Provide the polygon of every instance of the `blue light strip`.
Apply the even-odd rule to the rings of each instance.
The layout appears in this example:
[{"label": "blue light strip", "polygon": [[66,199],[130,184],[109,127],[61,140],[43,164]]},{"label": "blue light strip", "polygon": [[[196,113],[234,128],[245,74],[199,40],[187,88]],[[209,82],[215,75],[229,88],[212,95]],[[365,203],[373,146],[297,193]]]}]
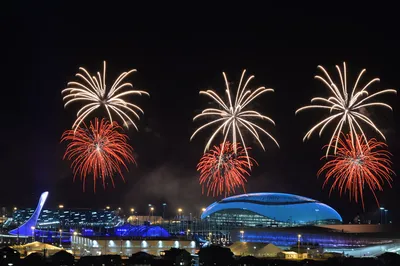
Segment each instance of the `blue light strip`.
[{"label": "blue light strip", "polygon": [[[324,234],[325,233],[317,234],[303,234],[302,232],[300,240],[301,245],[317,245],[321,247],[363,247],[371,245],[379,245],[392,243],[394,241],[382,239],[384,240],[370,238],[338,235]],[[243,234],[237,233],[233,240],[235,241],[235,238],[243,242],[254,242],[271,243],[278,246],[296,246],[298,243],[298,235],[292,233],[286,232],[251,232],[245,231]]]}]

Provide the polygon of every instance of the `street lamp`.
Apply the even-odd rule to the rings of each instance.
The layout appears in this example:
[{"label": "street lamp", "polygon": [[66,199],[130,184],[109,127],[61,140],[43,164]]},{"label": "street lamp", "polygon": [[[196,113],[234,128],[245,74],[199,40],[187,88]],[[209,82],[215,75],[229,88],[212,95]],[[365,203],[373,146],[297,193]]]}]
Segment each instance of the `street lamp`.
[{"label": "street lamp", "polygon": [[13,210],[16,211],[17,211],[17,207],[14,207]]},{"label": "street lamp", "polygon": [[[132,221],[134,214],[134,210],[135,212],[134,208],[130,208],[131,217],[131,221]],[[132,224],[133,224],[133,223],[132,222]]]},{"label": "street lamp", "polygon": [[61,216],[61,211],[64,207],[64,206],[63,204],[59,204],[58,207],[59,211],[58,209],[58,214],[59,218],[60,228],[62,229],[63,226]]},{"label": "street lamp", "polygon": [[300,234],[298,234],[298,257],[300,253],[300,243],[302,235]]},{"label": "street lamp", "polygon": [[[73,240],[75,241],[72,243],[74,244],[73,249],[73,254],[75,258],[76,252],[76,244],[75,243],[77,242],[76,239]],[[78,233],[75,231],[73,233],[74,238],[75,238],[77,238],[76,237]]]},{"label": "street lamp", "polygon": [[32,242],[34,242],[34,236],[35,226],[31,226],[32,234]]},{"label": "street lamp", "polygon": [[151,218],[150,219],[150,223],[152,223],[153,217],[154,207],[150,207],[150,214]]},{"label": "street lamp", "polygon": [[384,210],[385,220],[385,224],[387,224],[387,216],[388,210],[386,209]]},{"label": "street lamp", "polygon": [[380,209],[380,217],[381,215],[380,220],[380,224],[383,224],[383,211],[386,209],[382,207],[378,208]]},{"label": "street lamp", "polygon": [[62,229],[59,229],[60,237],[59,235],[60,239],[59,242],[59,246],[62,247]]},{"label": "street lamp", "polygon": [[163,213],[162,217],[164,220],[165,216],[165,211],[167,204],[165,203],[162,204],[163,208]]},{"label": "street lamp", "polygon": [[178,208],[178,213],[179,227],[179,233],[181,230],[182,226],[181,222],[182,214],[183,211],[182,208]]},{"label": "street lamp", "polygon": [[244,231],[242,230],[240,231],[241,239],[242,241],[244,236]]},{"label": "street lamp", "polygon": [[201,216],[206,210],[207,209],[203,207],[201,210],[200,217],[201,219]]},{"label": "street lamp", "polygon": [[106,206],[106,209],[109,210],[110,208],[110,206]]}]

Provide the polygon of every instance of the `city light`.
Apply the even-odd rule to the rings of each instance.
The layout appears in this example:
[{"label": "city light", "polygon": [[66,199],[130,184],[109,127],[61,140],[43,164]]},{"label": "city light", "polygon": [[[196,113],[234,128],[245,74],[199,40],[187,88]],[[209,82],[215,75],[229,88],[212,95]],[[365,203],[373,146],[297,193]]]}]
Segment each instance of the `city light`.
[{"label": "city light", "polygon": [[63,209],[64,207],[65,206],[61,204],[57,207],[60,209]]},{"label": "city light", "polygon": [[109,210],[110,208],[110,206],[106,206],[106,209]]},{"label": "city light", "polygon": [[135,211],[134,208],[131,208],[130,211],[132,213]]},{"label": "city light", "polygon": [[14,207],[13,210],[16,211],[17,209],[17,207]]},{"label": "city light", "polygon": [[180,213],[183,211],[180,207],[178,210],[179,214]]},{"label": "city light", "polygon": [[207,209],[203,207],[202,209],[202,213],[203,212]]}]

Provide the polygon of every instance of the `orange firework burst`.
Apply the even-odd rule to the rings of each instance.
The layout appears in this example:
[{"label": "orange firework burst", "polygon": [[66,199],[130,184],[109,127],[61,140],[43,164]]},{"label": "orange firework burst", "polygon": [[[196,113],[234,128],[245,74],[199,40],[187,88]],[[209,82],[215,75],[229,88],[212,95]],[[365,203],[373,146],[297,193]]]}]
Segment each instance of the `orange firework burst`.
[{"label": "orange firework burst", "polygon": [[108,120],[95,118],[94,123],[90,122],[90,126],[79,127],[76,131],[72,130],[68,130],[63,133],[61,141],[70,141],[64,155],[64,159],[73,160],[71,165],[74,175],[74,181],[78,172],[83,180],[83,191],[85,191],[85,184],[86,178],[89,174],[93,174],[94,184],[94,191],[96,190],[96,179],[101,177],[104,189],[106,177],[110,178],[114,188],[113,174],[118,173],[124,179],[121,169],[121,165],[127,169],[127,162],[135,162],[132,154],[133,150],[131,146],[127,143],[128,137],[124,134],[119,132],[122,128],[115,122],[111,123]]},{"label": "orange firework burst", "polygon": [[[218,196],[223,194],[227,196],[235,192],[236,187],[241,187],[245,190],[244,185],[247,181],[246,176],[250,176],[250,167],[258,163],[252,158],[247,156],[246,151],[239,143],[233,144],[229,142],[221,143],[219,147],[215,146],[208,152],[204,154],[196,168],[200,173],[199,181],[202,186],[202,191],[204,194],[204,189],[206,185],[208,191],[207,196],[212,192],[213,196]],[[236,155],[235,152],[235,145],[236,147]],[[252,148],[247,148],[248,150]]]},{"label": "orange firework burst", "polygon": [[326,170],[325,182],[324,180],[323,188],[332,178],[334,180],[330,189],[330,193],[336,188],[338,188],[340,195],[344,192],[348,192],[351,201],[353,197],[357,203],[360,197],[364,209],[363,191],[365,185],[370,189],[378,205],[379,203],[375,193],[376,190],[382,191],[385,180],[391,186],[392,177],[390,176],[394,173],[391,167],[392,163],[390,159],[391,153],[386,150],[387,145],[372,138],[367,143],[362,135],[357,135],[358,140],[354,142],[351,135],[347,134],[346,136],[342,135],[338,140],[338,144],[337,155],[331,155],[332,160],[328,161],[318,172],[319,175]]}]

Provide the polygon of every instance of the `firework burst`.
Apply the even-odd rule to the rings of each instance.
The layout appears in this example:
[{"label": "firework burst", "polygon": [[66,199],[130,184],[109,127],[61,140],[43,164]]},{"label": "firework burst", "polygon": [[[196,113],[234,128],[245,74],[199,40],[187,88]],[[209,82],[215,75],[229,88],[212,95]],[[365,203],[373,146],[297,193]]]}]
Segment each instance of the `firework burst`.
[{"label": "firework burst", "polygon": [[[215,92],[211,90],[204,91],[200,91],[200,94],[204,94],[214,100],[222,109],[208,108],[202,111],[202,113],[195,116],[193,120],[195,120],[201,117],[212,117],[216,119],[199,127],[193,134],[190,139],[191,141],[199,131],[214,124],[220,124],[209,139],[205,147],[204,152],[208,150],[215,136],[221,131],[224,136],[221,151],[224,151],[224,145],[230,133],[232,134],[232,143],[237,143],[237,136],[238,134],[244,147],[244,151],[246,155],[249,168],[251,168],[251,161],[248,155],[247,150],[242,131],[244,129],[251,133],[263,149],[265,150],[264,146],[260,139],[258,131],[260,131],[265,134],[274,141],[279,148],[279,145],[273,136],[264,129],[252,121],[250,119],[263,119],[268,121],[275,125],[274,121],[270,118],[261,114],[254,110],[246,110],[246,107],[259,96],[267,92],[273,92],[273,89],[267,89],[264,87],[260,87],[252,92],[248,89],[246,90],[247,86],[254,76],[250,76],[242,87],[242,83],[246,70],[243,70],[235,98],[232,96],[227,78],[224,72],[223,72],[226,88],[227,102],[224,102],[222,98]],[[234,154],[237,152],[235,144],[233,147]]]},{"label": "firework burst", "polygon": [[[208,196],[211,192],[214,197],[224,194],[225,197],[235,192],[235,188],[242,187],[245,192],[244,186],[247,181],[246,176],[250,176],[250,167],[257,163],[253,158],[249,157],[245,149],[238,143],[232,144],[228,141],[219,145],[219,147],[215,146],[212,150],[204,154],[196,168],[200,173],[199,181],[202,186],[202,193],[207,186],[207,194]],[[249,167],[248,160],[251,162]],[[252,148],[245,148],[248,150]]]},{"label": "firework burst", "polygon": [[342,133],[341,137],[338,141],[337,155],[328,155],[332,158],[319,170],[318,175],[326,171],[323,187],[333,180],[330,190],[330,194],[336,188],[339,190],[340,196],[344,193],[348,192],[350,200],[354,199],[357,203],[360,197],[364,209],[363,193],[365,185],[371,191],[379,207],[379,204],[375,192],[376,190],[383,191],[382,185],[386,182],[391,186],[392,177],[390,176],[394,173],[391,167],[392,164],[390,159],[391,155],[387,148],[386,144],[375,139],[371,139],[366,143],[363,136],[357,135],[359,145],[354,145],[352,137],[348,133],[345,137]]},{"label": "firework burst", "polygon": [[77,73],[76,76],[80,78],[82,82],[69,82],[66,89],[62,91],[64,106],[65,107],[74,102],[85,102],[84,106],[77,112],[77,118],[72,127],[72,129],[76,130],[86,117],[99,107],[103,106],[107,112],[110,121],[113,122],[112,112],[122,119],[124,126],[129,127],[128,121],[137,129],[136,125],[130,116],[131,114],[138,119],[140,119],[137,110],[143,114],[143,110],[138,106],[124,100],[124,97],[134,94],[143,95],[141,94],[149,95],[147,92],[139,90],[125,90],[127,87],[132,88],[132,84],[128,82],[124,82],[124,79],[130,74],[136,71],[135,69],[122,73],[114,82],[110,89],[108,91],[106,84],[106,63],[104,60],[103,67],[103,74],[97,73],[97,78],[94,74],[93,77],[85,68],[81,67],[78,69],[83,73]]},{"label": "firework burst", "polygon": [[77,174],[79,174],[83,183],[83,190],[85,190],[85,182],[88,175],[92,174],[94,181],[94,192],[96,188],[96,182],[98,178],[102,178],[103,187],[105,188],[105,182],[107,177],[109,177],[114,188],[114,181],[113,177],[116,172],[124,179],[121,168],[122,165],[127,170],[127,163],[135,162],[132,154],[133,150],[131,146],[127,143],[128,138],[125,134],[118,132],[122,129],[115,121],[111,123],[108,120],[95,118],[94,124],[91,122],[88,128],[84,122],[84,127],[80,127],[75,130],[68,130],[63,133],[61,141],[69,141],[66,151],[64,155],[64,159],[72,160],[71,168],[73,169],[74,177],[74,181]]},{"label": "firework burst", "polygon": [[[330,98],[316,97],[311,100],[311,103],[319,103],[299,108],[295,114],[303,110],[316,108],[329,110],[329,116],[318,123],[310,129],[304,137],[303,141],[310,138],[313,132],[320,128],[319,135],[321,136],[327,125],[334,121],[338,121],[330,140],[326,154],[328,156],[330,148],[334,148],[334,153],[336,153],[339,139],[344,125],[347,123],[351,136],[361,135],[366,143],[368,143],[366,136],[362,127],[361,122],[371,127],[385,139],[384,135],[369,117],[362,113],[362,109],[374,106],[381,106],[393,110],[388,104],[380,102],[372,101],[378,95],[389,93],[396,93],[395,89],[387,89],[376,92],[370,95],[367,90],[372,84],[380,80],[377,78],[373,79],[367,83],[364,87],[358,87],[358,83],[366,70],[364,69],[361,71],[352,89],[348,91],[347,80],[346,64],[343,62],[343,69],[336,65],[337,70],[340,78],[340,86],[334,83],[326,70],[322,66],[318,66],[327,78],[325,78],[318,75],[314,77],[323,82],[329,89],[332,94]],[[360,143],[359,138],[353,138],[357,143],[360,149]],[[335,146],[331,145],[336,138]]]}]

